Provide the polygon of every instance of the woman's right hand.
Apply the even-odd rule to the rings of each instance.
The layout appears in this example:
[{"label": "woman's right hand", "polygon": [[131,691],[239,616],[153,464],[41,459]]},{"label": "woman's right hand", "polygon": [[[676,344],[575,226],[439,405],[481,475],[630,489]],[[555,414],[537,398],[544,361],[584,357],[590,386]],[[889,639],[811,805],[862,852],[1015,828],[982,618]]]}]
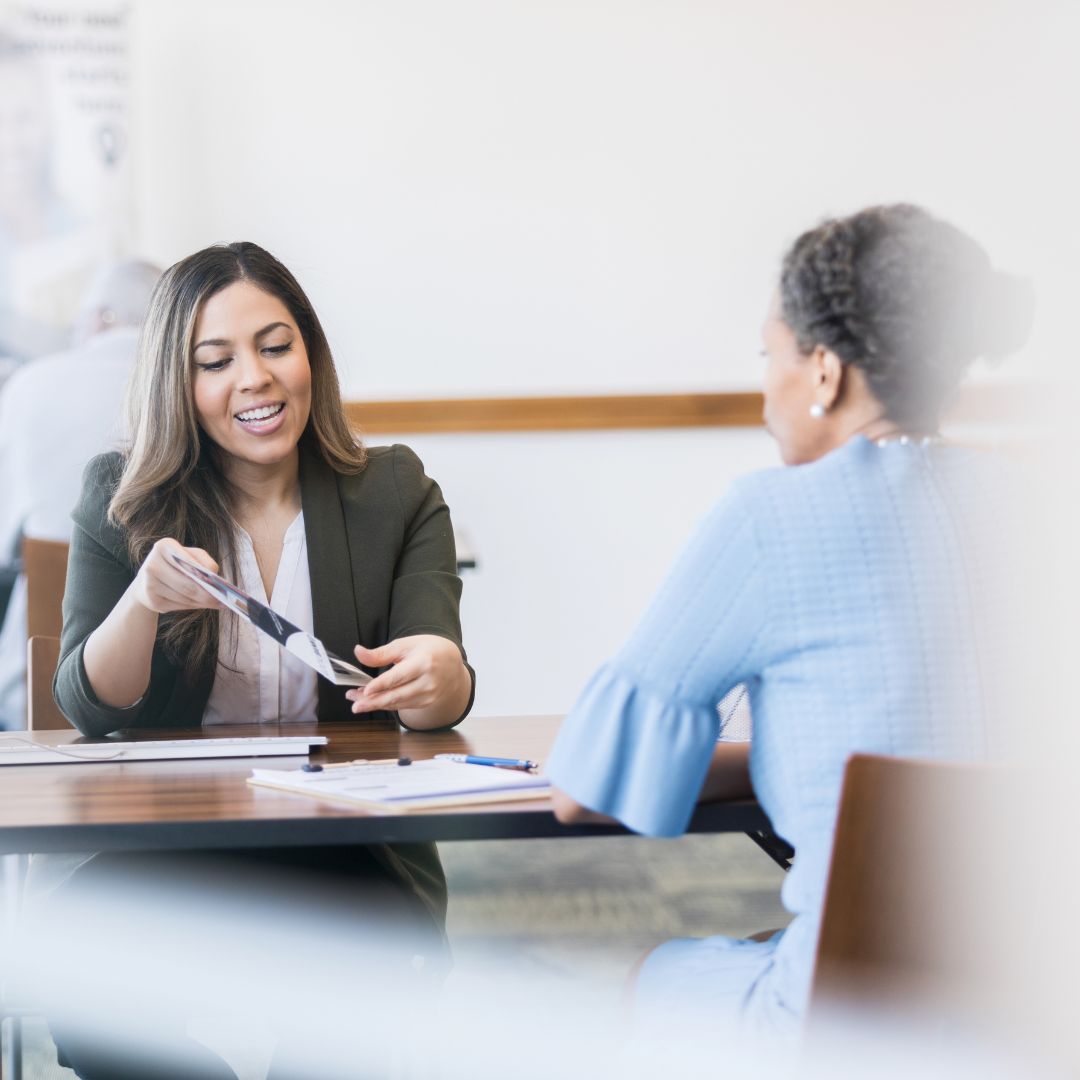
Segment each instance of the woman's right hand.
[{"label": "woman's right hand", "polygon": [[169,557],[170,551],[174,551],[218,574],[218,563],[203,549],[183,547],[176,539],[164,538],[155,543],[141,566],[131,587],[131,597],[149,611],[159,614],[197,609],[219,610],[225,608],[220,602],[177,567]]},{"label": "woman's right hand", "polygon": [[177,567],[168,556],[175,551],[216,573],[219,566],[205,550],[184,547],[176,539],[166,538],[155,543],[133,580],[107,617],[87,638],[83,650],[85,670],[93,691],[102,704],[115,708],[133,708],[144,696],[149,685],[153,651],[157,637],[159,615],[169,612],[199,609],[222,609],[223,605]]}]

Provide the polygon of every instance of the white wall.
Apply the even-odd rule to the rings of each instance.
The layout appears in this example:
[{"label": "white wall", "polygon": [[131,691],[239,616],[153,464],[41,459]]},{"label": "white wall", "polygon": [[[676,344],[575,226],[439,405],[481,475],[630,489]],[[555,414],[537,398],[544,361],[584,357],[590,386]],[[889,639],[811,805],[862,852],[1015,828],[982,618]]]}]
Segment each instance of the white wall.
[{"label": "white wall", "polygon": [[[255,239],[293,268],[321,310],[351,398],[517,393],[747,388],[759,382],[758,327],[782,250],[798,232],[824,216],[883,200],[916,200],[973,231],[1004,267],[1034,275],[1043,301],[1036,338],[1016,374],[1070,354],[1075,286],[1067,216],[1080,184],[1075,151],[1075,55],[1080,9],[1075,0],[814,0],[677,0],[386,0],[345,4],[332,0],[134,0],[133,132],[139,249],[166,264],[214,240]],[[480,713],[564,710],[591,669],[623,639],[693,522],[736,474],[776,460],[760,430],[411,438],[475,544],[482,566],[466,580],[466,639],[480,672]]]},{"label": "white wall", "polygon": [[746,387],[758,382],[756,330],[781,251],[797,233],[824,215],[883,200],[917,200],[975,232],[1005,266],[1043,276],[1065,264],[1060,208],[1073,199],[1079,177],[1065,108],[1073,102],[1080,7],[1074,0],[753,0],[367,0],[135,0],[133,126],[139,237],[146,252],[168,263],[213,240],[260,240],[291,266],[319,304],[353,396],[370,398],[551,390]]},{"label": "white wall", "polygon": [[462,615],[466,646],[478,673],[477,714],[547,713],[565,711],[596,665],[616,650],[644,609],[692,527],[738,474],[779,461],[770,439],[762,430],[606,433],[597,432],[476,436],[402,436],[421,456],[430,474],[439,480],[457,525],[464,528],[479,557],[479,570],[465,573]]}]

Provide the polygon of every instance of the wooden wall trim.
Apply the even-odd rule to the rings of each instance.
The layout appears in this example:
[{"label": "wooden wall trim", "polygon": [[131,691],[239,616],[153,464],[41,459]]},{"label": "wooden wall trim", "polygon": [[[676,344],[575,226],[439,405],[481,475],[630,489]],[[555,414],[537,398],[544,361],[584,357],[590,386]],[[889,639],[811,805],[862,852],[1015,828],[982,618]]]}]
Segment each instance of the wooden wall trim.
[{"label": "wooden wall trim", "polygon": [[[364,435],[432,433],[464,433],[708,427],[759,427],[762,423],[762,395],[757,392],[525,397],[367,401],[346,403],[349,420]],[[992,425],[1024,423],[1039,415],[1048,398],[1046,388],[1032,385],[982,384],[966,388],[946,418],[949,423]]]},{"label": "wooden wall trim", "polygon": [[498,432],[701,427],[744,427],[761,425],[762,397],[756,392],[727,393],[534,397],[349,402],[345,405],[349,420],[362,434]]}]

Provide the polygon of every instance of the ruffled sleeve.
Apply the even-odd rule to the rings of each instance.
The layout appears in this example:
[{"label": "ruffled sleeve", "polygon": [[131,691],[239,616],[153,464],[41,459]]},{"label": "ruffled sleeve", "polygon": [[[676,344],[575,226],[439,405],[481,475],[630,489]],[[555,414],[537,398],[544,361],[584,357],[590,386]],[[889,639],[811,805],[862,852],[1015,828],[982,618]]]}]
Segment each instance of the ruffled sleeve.
[{"label": "ruffled sleeve", "polygon": [[561,730],[546,771],[553,782],[581,804],[618,819],[634,831],[654,836],[675,836],[685,831],[706,773],[719,725],[717,710],[709,705],[696,706],[670,702],[622,678],[610,664],[595,673]]},{"label": "ruffled sleeve", "polygon": [[751,503],[737,488],[712,511],[683,552],[643,620],[619,655],[595,674],[565,720],[546,768],[553,784],[590,809],[615,817],[633,830],[650,835],[673,836],[685,831],[707,772],[719,730],[718,702],[735,684],[753,679],[761,667],[769,604],[762,556],[756,537]]}]

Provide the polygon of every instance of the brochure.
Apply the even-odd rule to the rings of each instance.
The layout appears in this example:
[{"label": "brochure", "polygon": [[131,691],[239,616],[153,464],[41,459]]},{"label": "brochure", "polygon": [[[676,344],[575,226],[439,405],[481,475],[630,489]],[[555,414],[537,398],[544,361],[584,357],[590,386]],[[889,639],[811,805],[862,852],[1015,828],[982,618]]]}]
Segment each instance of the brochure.
[{"label": "brochure", "polygon": [[316,671],[335,685],[351,687],[366,685],[372,678],[361,669],[330,652],[319,640],[288,621],[269,607],[245,593],[223,578],[174,551],[170,551],[169,556],[179,569],[227,607]]}]

